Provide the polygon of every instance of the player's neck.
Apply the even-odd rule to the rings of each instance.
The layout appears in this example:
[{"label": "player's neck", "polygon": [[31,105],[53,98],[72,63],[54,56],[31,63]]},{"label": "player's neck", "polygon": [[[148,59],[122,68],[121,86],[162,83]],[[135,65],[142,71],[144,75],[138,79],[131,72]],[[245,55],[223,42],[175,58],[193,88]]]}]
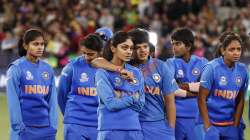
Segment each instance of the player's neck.
[{"label": "player's neck", "polygon": [[146,64],[148,61],[148,59],[144,59],[146,60],[138,60],[138,63],[141,64]]},{"label": "player's neck", "polygon": [[113,65],[122,66],[123,67],[125,63],[125,62],[120,59],[113,57],[113,60],[112,58],[111,63],[115,64]]},{"label": "player's neck", "polygon": [[224,58],[223,59],[225,64],[230,68],[232,68],[233,67],[235,62],[230,61]]},{"label": "player's neck", "polygon": [[187,53],[181,58],[187,63],[190,61],[191,55],[190,53]]},{"label": "player's neck", "polygon": [[27,60],[28,60],[33,63],[37,63],[39,58],[31,55],[26,55]]}]

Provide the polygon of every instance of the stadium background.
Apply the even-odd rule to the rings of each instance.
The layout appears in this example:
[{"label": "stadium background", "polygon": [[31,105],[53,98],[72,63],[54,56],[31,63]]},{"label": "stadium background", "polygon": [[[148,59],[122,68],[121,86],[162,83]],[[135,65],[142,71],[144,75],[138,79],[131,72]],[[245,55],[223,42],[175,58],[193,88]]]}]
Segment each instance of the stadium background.
[{"label": "stadium background", "polygon": [[[127,31],[136,27],[144,28],[153,33],[153,43],[155,43],[156,57],[164,60],[169,57],[173,56],[172,49],[169,38],[172,31],[176,28],[186,26],[193,30],[195,37],[195,45],[196,49],[194,55],[203,56],[210,60],[214,58],[218,41],[218,36],[224,31],[233,31],[239,33],[244,42],[243,52],[241,61],[247,64],[250,70],[250,38],[248,34],[250,31],[250,0],[1,0],[0,3],[0,94],[0,125],[1,129],[0,134],[0,139],[7,140],[9,135],[9,123],[5,93],[6,79],[6,72],[8,64],[17,58],[17,41],[27,28],[34,26],[40,27],[46,32],[48,42],[44,59],[54,68],[58,77],[62,67],[66,65],[68,61],[78,55],[78,43],[79,39],[96,30],[94,29],[104,26],[111,28],[114,32],[120,30]],[[246,140],[250,140],[250,133],[249,123],[247,120],[247,114],[248,106],[245,105],[244,116],[247,126],[246,133]],[[60,116],[58,135],[58,139],[61,140],[63,132],[61,116]],[[246,98],[246,104],[250,92],[249,89]]]}]

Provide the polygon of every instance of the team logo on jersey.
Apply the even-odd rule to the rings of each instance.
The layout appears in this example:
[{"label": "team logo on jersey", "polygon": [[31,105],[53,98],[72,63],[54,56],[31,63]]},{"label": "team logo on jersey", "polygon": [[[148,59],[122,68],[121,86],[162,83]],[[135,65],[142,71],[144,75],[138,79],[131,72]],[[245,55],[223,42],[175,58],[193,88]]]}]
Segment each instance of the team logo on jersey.
[{"label": "team logo on jersey", "polygon": [[82,73],[80,78],[80,82],[87,82],[89,78],[88,77],[87,73]]},{"label": "team logo on jersey", "polygon": [[184,73],[182,69],[179,69],[177,72],[177,77],[179,78],[183,78],[184,77]]},{"label": "team logo on jersey", "polygon": [[161,77],[158,73],[154,73],[153,76],[154,81],[157,83],[159,83],[161,79]]},{"label": "team logo on jersey", "polygon": [[122,82],[121,78],[119,77],[115,77],[115,82],[114,80],[115,84],[114,82],[115,86],[121,86]]},{"label": "team logo on jersey", "polygon": [[47,72],[43,72],[42,75],[43,79],[47,80],[48,78],[49,80],[49,73]]},{"label": "team logo on jersey", "polygon": [[200,75],[200,70],[198,68],[194,68],[192,71],[192,74],[198,76],[196,75]]},{"label": "team logo on jersey", "polygon": [[26,71],[26,80],[33,80],[34,78],[31,72],[30,71]]},{"label": "team logo on jersey", "polygon": [[236,83],[236,85],[239,85],[237,86],[241,85],[242,81],[242,78],[239,76],[238,75],[235,79]]},{"label": "team logo on jersey", "polygon": [[221,76],[220,79],[219,84],[222,85],[227,85],[227,80],[225,76]]},{"label": "team logo on jersey", "polygon": [[134,79],[129,82],[129,83],[134,85],[138,83],[138,81],[135,77]]}]

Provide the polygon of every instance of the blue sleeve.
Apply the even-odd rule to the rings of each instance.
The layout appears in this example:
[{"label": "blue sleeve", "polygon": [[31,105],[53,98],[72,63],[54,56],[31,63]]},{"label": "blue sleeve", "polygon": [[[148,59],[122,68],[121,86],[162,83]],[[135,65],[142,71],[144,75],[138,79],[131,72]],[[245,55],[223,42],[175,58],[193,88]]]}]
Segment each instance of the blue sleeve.
[{"label": "blue sleeve", "polygon": [[167,59],[165,63],[166,68],[167,68],[169,73],[171,73],[169,74],[174,76],[175,72],[175,68],[174,61],[171,57],[170,59]]},{"label": "blue sleeve", "polygon": [[202,86],[202,87],[207,89],[210,90],[212,86],[213,82],[214,75],[213,73],[213,69],[211,65],[206,65],[203,69],[202,74],[201,72],[200,86]]},{"label": "blue sleeve", "polygon": [[203,67],[204,66],[209,62],[206,58],[202,58],[203,62],[202,60]]},{"label": "blue sleeve", "polygon": [[132,96],[128,96],[120,98],[115,98],[113,91],[115,91],[114,90],[109,80],[108,81],[108,77],[104,70],[99,69],[96,74],[95,78],[97,94],[101,101],[104,103],[108,110],[113,111],[121,110],[122,109],[127,108],[133,104],[133,98]]},{"label": "blue sleeve", "polygon": [[57,129],[58,123],[58,119],[57,104],[57,93],[56,88],[54,75],[53,77],[51,87],[49,102],[49,106],[50,110],[49,108],[50,125],[55,129]]},{"label": "blue sleeve", "polygon": [[20,90],[20,78],[21,73],[18,67],[14,65],[11,65],[7,72],[7,94],[8,108],[10,116],[10,124],[11,132],[10,139],[13,140],[17,140],[19,136],[20,131],[24,129],[25,127],[25,126],[22,119],[20,101],[19,102]]},{"label": "blue sleeve", "polygon": [[140,97],[139,95],[139,99],[138,101],[134,100],[134,104],[131,105],[130,108],[138,112],[140,112],[143,108],[145,103],[145,99],[144,86],[144,79],[142,74],[141,71],[139,76],[140,80],[139,78],[140,84],[140,89],[139,93]]},{"label": "blue sleeve", "polygon": [[246,74],[244,82],[242,89],[243,92],[246,96],[247,93],[249,81],[249,76],[247,72],[247,68],[246,70]]},{"label": "blue sleeve", "polygon": [[173,72],[171,72],[171,70],[168,65],[162,65],[162,69],[161,67],[162,71],[161,69],[162,72],[160,76],[162,76],[162,86],[161,88],[163,95],[167,95],[173,93],[179,88],[175,80]]},{"label": "blue sleeve", "polygon": [[64,115],[66,103],[67,101],[67,96],[71,89],[69,88],[71,88],[72,80],[73,71],[72,66],[73,65],[69,64],[65,66],[61,73],[60,80],[59,78],[58,94],[58,101],[59,107],[63,115]]}]

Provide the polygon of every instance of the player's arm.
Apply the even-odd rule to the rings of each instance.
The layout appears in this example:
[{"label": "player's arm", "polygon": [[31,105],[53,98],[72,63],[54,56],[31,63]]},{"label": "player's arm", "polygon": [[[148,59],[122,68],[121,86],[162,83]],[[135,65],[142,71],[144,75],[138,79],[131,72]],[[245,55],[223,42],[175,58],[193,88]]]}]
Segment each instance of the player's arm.
[{"label": "player's arm", "polygon": [[168,123],[171,128],[175,128],[176,116],[175,96],[175,93],[179,88],[177,84],[175,79],[174,78],[174,73],[173,75],[169,69],[168,70],[168,65],[163,65],[162,70],[161,68],[162,74],[161,72],[162,79],[162,83],[161,88],[163,95],[164,99],[164,103],[167,115],[166,115],[168,122]]},{"label": "player's arm", "polygon": [[49,95],[50,93],[49,98],[49,116],[50,124],[53,128],[57,130],[58,124],[58,119],[57,104],[57,93],[56,88],[54,75],[53,77],[51,86],[50,90],[51,88]]},{"label": "player's arm", "polygon": [[135,77],[133,77],[133,73],[129,71],[128,72],[125,68],[124,70],[123,67],[119,66],[117,66],[111,63],[104,58],[103,57],[99,57],[91,61],[91,65],[95,67],[100,68],[107,70],[116,72],[120,73],[121,76],[125,79],[131,80]]},{"label": "player's arm", "polygon": [[211,125],[209,117],[208,112],[206,101],[209,95],[209,91],[211,88],[212,87],[214,74],[213,73],[213,69],[211,65],[207,65],[204,69],[201,75],[201,81],[200,79],[201,84],[199,89],[198,98],[198,105],[201,116],[204,122],[205,131],[206,130],[211,126]]},{"label": "player's arm", "polygon": [[196,97],[198,94],[200,83],[201,82],[193,82],[189,83],[178,83],[179,88],[182,90],[185,90],[183,91],[176,91],[179,92],[186,92],[186,97]]},{"label": "player's arm", "polygon": [[138,82],[140,82],[140,89],[138,93],[135,93],[138,95],[134,95],[134,104],[131,105],[130,108],[138,112],[140,112],[143,108],[145,103],[145,99],[144,86],[144,79],[142,74],[140,71],[140,76],[139,76],[140,78]]},{"label": "player's arm", "polygon": [[116,98],[115,95],[114,90],[108,78],[107,72],[101,69],[99,69],[96,73],[95,77],[96,87],[97,94],[101,101],[104,103],[108,110],[113,111],[115,111],[130,107],[133,103],[134,101],[134,97],[132,96],[128,96],[120,98]]},{"label": "player's arm", "polygon": [[19,135],[20,131],[25,128],[25,126],[22,119],[20,101],[19,102],[20,87],[20,80],[21,74],[18,66],[13,65],[8,69],[7,74],[7,94],[8,108],[10,116],[10,122],[11,134],[10,139],[17,140]]},{"label": "player's arm", "polygon": [[176,109],[175,102],[175,98],[174,94],[168,94],[170,95],[165,95],[164,98],[165,102],[165,106],[167,114],[167,117],[168,123],[171,128],[175,128],[176,116]]},{"label": "player's arm", "polygon": [[237,96],[236,100],[236,104],[234,118],[234,126],[238,127],[240,123],[241,118],[243,113],[244,103],[244,92],[240,91]]},{"label": "player's arm", "polygon": [[210,121],[209,120],[208,111],[206,103],[206,100],[209,94],[209,90],[205,88],[204,89],[201,85],[200,90],[198,94],[198,105],[200,113],[204,123],[205,130],[207,130],[211,125]]},{"label": "player's arm", "polygon": [[[182,89],[187,91],[187,97],[192,97],[197,96],[198,92],[199,92],[200,82],[189,82],[191,83],[178,83],[178,86]],[[203,65],[207,64],[208,60],[204,58],[202,60],[202,65]],[[198,81],[200,80],[200,76],[198,79]]]},{"label": "player's arm", "polygon": [[197,95],[197,93],[194,93],[180,88],[175,91],[175,96],[178,97],[186,98],[187,97],[196,97]]},{"label": "player's arm", "polygon": [[246,71],[246,77],[244,81],[244,83],[236,99],[236,105],[234,117],[234,126],[239,126],[241,118],[242,118],[242,116],[244,105],[244,99],[245,95],[247,92],[248,87],[249,77]]},{"label": "player's arm", "polygon": [[64,115],[66,103],[68,98],[67,99],[68,94],[70,91],[71,90],[72,78],[73,73],[72,64],[69,63],[69,64],[64,67],[61,73],[60,80],[59,78],[58,93],[58,97],[57,95],[58,103],[59,107],[63,115]]},{"label": "player's arm", "polygon": [[[189,91],[188,83],[182,83],[175,81],[173,81],[177,83],[178,87],[178,89],[174,92],[176,97],[183,97],[181,98],[188,97],[192,97],[197,96],[196,94]],[[174,77],[175,73],[175,69],[174,65],[175,65],[172,59],[167,59],[166,63],[165,61],[165,66],[163,67],[165,67],[167,71],[163,73],[168,73]]]},{"label": "player's arm", "polygon": [[197,94],[199,91],[200,82],[191,82],[189,83],[178,83],[178,85],[181,89],[189,91],[195,94]]},{"label": "player's arm", "polygon": [[106,70],[112,71],[116,71],[120,69],[122,69],[122,67],[121,66],[117,66],[111,63],[104,58],[102,57],[97,57],[99,58],[95,58],[95,59],[91,61],[91,65],[98,68],[102,68]]}]

